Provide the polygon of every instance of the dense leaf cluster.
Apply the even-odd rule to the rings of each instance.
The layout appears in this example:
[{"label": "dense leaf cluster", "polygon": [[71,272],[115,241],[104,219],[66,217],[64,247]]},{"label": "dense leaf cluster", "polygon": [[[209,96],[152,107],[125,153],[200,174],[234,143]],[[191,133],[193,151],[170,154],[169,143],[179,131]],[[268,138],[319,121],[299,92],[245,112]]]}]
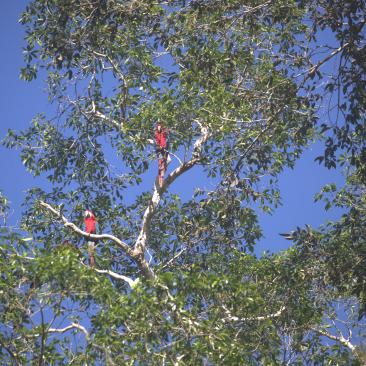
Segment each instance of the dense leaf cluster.
[{"label": "dense leaf cluster", "polygon": [[[136,365],[362,365],[362,344],[346,336],[347,327],[355,333],[363,331],[366,308],[365,185],[365,1],[282,0],[261,2],[253,0],[132,1],[118,0],[32,0],[20,18],[26,30],[25,63],[20,76],[27,81],[46,74],[50,100],[57,108],[54,116],[36,115],[27,131],[9,131],[4,145],[19,149],[23,164],[32,175],[47,178],[50,188],[29,188],[20,232],[1,226],[0,339],[0,361],[7,364]],[[347,185],[339,189],[329,184],[317,198],[327,200],[326,209],[336,204],[345,210],[341,220],[318,229],[307,227],[284,235],[295,243],[288,251],[258,258],[251,253],[261,234],[257,216],[261,211],[272,212],[281,202],[276,180],[284,169],[292,168],[311,141],[325,139],[324,154],[317,159],[327,167],[347,167]],[[158,189],[154,183],[156,157],[152,141],[157,120],[169,128],[171,162],[164,187]],[[83,228],[82,212],[92,208],[98,219],[98,232],[112,234],[117,240],[102,239],[96,242],[96,268],[89,268],[86,258],[86,237],[74,228]],[[192,172],[200,178],[191,197],[168,192],[175,179],[190,179]],[[324,33],[332,34],[333,45],[319,46]],[[0,195],[0,217],[7,208],[7,201]],[[328,60],[337,61],[336,71],[330,74]],[[322,107],[338,111],[324,118]],[[47,211],[44,202],[55,208]]]}]

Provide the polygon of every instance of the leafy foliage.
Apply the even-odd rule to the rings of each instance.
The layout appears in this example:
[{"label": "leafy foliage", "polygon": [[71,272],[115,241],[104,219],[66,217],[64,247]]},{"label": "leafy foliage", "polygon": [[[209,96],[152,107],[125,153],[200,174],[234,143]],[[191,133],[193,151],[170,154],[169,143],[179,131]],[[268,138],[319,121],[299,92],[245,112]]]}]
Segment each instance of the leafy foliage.
[{"label": "leafy foliage", "polygon": [[[232,365],[310,365],[361,365],[362,353],[338,326],[339,304],[351,329],[361,330],[366,309],[364,220],[364,128],[363,1],[238,1],[196,0],[192,1],[32,0],[20,19],[26,30],[25,64],[20,77],[29,81],[46,72],[50,101],[57,105],[57,115],[52,119],[40,113],[25,132],[9,131],[4,145],[19,149],[23,164],[33,176],[43,176],[51,183],[48,191],[36,187],[28,190],[21,232],[1,227],[1,318],[0,358],[3,363],[29,364]],[[317,159],[328,167],[344,166],[349,169],[347,185],[338,192],[334,203],[347,209],[343,218],[318,230],[308,227],[284,235],[295,244],[283,253],[257,258],[251,253],[262,232],[257,219],[258,211],[271,212],[281,203],[276,181],[284,168],[292,168],[310,142],[326,138],[324,155]],[[162,188],[150,181],[152,161],[156,158],[151,142],[156,121],[162,121],[169,130],[172,162]],[[95,269],[86,265],[86,242],[90,236],[82,230],[82,212],[91,208],[98,218]],[[203,179],[190,198],[168,192],[171,184],[193,168]],[[338,93],[338,124],[322,120],[319,107],[330,100],[329,94]],[[317,38],[329,30],[341,45],[319,61]],[[328,78],[320,69],[332,57],[340,59],[336,75]],[[323,193],[336,192],[336,188],[329,184]],[[0,196],[0,208],[7,202]],[[333,202],[328,198],[327,210]],[[145,188],[152,184],[152,193]]]}]

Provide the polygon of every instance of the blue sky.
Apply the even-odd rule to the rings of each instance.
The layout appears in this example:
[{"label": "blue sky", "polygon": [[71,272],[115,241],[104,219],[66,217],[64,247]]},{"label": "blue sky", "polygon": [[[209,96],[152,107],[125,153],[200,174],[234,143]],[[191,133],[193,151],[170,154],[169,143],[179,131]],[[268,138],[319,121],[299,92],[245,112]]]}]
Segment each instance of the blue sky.
[{"label": "blue sky", "polygon": [[[2,11],[0,17],[0,38],[1,56],[0,60],[1,74],[0,97],[1,120],[0,127],[0,139],[2,139],[9,128],[18,130],[26,127],[30,122],[34,115],[48,108],[47,95],[41,91],[44,86],[41,80],[37,80],[33,83],[27,83],[19,79],[19,75],[20,69],[23,65],[23,60],[22,51],[24,32],[22,27],[18,22],[21,13],[24,9],[28,1],[24,0],[19,0],[15,1],[7,1],[2,3]],[[30,174],[26,172],[20,161],[19,152],[8,150],[0,145],[0,164],[2,172],[0,176],[0,188],[11,202],[14,213],[10,219],[11,224],[15,224],[19,216],[20,205],[24,198],[24,190],[36,182]]]},{"label": "blue sky", "polygon": [[[280,184],[283,205],[272,215],[261,215],[260,219],[265,235],[257,247],[255,252],[259,254],[264,251],[276,252],[287,247],[289,243],[277,234],[287,232],[298,226],[309,224],[316,227],[329,220],[340,217],[340,211],[332,211],[326,212],[322,203],[314,203],[313,198],[323,185],[332,182],[340,184],[344,181],[340,172],[327,170],[313,161],[319,155],[321,146],[318,144],[311,147],[298,162],[295,169],[284,172],[281,177]],[[1,34],[0,41],[1,52],[0,65],[1,74],[0,97],[1,118],[0,129],[0,140],[4,137],[9,127],[16,130],[25,129],[37,113],[51,111],[46,94],[43,90],[45,86],[44,81],[40,78],[30,83],[25,82],[19,79],[19,72],[23,64],[22,52],[24,29],[17,21],[29,0],[3,1],[0,25]],[[0,146],[0,164],[2,173],[0,177],[0,189],[10,199],[13,212],[9,220],[10,224],[16,226],[20,216],[22,202],[25,196],[25,190],[33,186],[42,186],[46,183],[39,178],[35,179],[24,169],[19,156],[19,151],[8,150]],[[188,176],[175,183],[171,190],[186,194],[194,188],[195,183],[203,183],[198,168]],[[151,175],[151,182],[156,177]]]}]

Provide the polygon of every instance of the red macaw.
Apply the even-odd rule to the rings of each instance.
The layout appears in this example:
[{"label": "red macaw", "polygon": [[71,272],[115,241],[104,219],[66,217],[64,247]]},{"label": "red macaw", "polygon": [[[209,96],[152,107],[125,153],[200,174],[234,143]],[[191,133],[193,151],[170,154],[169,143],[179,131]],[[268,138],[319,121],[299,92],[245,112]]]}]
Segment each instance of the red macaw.
[{"label": "red macaw", "polygon": [[164,128],[160,122],[158,122],[156,126],[155,133],[156,151],[158,158],[158,178],[159,186],[161,187],[163,183],[165,173],[167,169],[167,165],[168,153],[167,149],[168,145],[167,141],[168,133],[168,129]]},{"label": "red macaw", "polygon": [[[96,232],[96,223],[97,221],[95,216],[93,212],[89,210],[85,210],[84,215],[85,231],[90,234],[95,234]],[[95,246],[94,241],[90,240],[88,242],[89,266],[94,267],[95,263],[95,259],[94,255],[95,251]]]}]

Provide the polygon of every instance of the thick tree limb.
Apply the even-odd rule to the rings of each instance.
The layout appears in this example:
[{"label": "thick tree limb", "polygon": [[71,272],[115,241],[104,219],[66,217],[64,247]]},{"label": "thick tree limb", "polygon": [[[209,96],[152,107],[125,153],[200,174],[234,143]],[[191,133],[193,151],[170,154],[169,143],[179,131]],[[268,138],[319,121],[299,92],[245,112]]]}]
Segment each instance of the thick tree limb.
[{"label": "thick tree limb", "polygon": [[142,261],[149,237],[150,227],[152,218],[155,213],[163,194],[176,179],[185,172],[202,160],[202,149],[204,144],[210,136],[209,129],[201,124],[200,122],[196,121],[199,125],[201,130],[201,136],[195,143],[193,148],[192,157],[189,161],[185,162],[178,167],[167,176],[162,185],[162,187],[158,187],[155,183],[152,197],[143,215],[140,233],[134,245],[134,255],[139,256]]},{"label": "thick tree limb", "polygon": [[143,274],[147,278],[155,278],[152,271],[144,257],[142,257],[131,248],[126,243],[114,236],[109,234],[90,234],[82,230],[73,223],[67,220],[68,219],[59,212],[59,211],[43,201],[40,201],[40,205],[50,211],[62,221],[65,227],[72,229],[75,232],[87,239],[105,240],[109,240],[115,243],[121,249],[132,258],[134,259]]},{"label": "thick tree limb", "polygon": [[188,161],[182,164],[167,176],[163,183],[162,187],[158,187],[155,183],[152,197],[143,215],[140,232],[136,241],[133,249],[115,236],[108,234],[90,234],[82,230],[73,223],[69,221],[59,211],[43,201],[40,201],[40,205],[50,211],[62,221],[65,227],[71,228],[75,232],[88,239],[110,240],[117,244],[123,251],[135,260],[144,276],[150,279],[154,279],[155,275],[145,257],[145,250],[149,235],[151,220],[161,199],[161,196],[176,179],[185,172],[202,160],[202,149],[204,144],[208,139],[210,135],[209,129],[198,121],[196,121],[201,130],[201,136],[195,143],[193,147],[192,158]]},{"label": "thick tree limb", "polygon": [[116,237],[112,235],[108,234],[91,234],[84,231],[78,227],[73,223],[67,220],[67,218],[61,214],[58,210],[54,208],[50,205],[43,201],[39,201],[40,205],[45,208],[51,212],[56,216],[63,221],[65,227],[70,228],[75,232],[87,239],[103,240],[103,239],[112,241],[120,247],[126,254],[132,255],[132,250],[127,244]]}]

